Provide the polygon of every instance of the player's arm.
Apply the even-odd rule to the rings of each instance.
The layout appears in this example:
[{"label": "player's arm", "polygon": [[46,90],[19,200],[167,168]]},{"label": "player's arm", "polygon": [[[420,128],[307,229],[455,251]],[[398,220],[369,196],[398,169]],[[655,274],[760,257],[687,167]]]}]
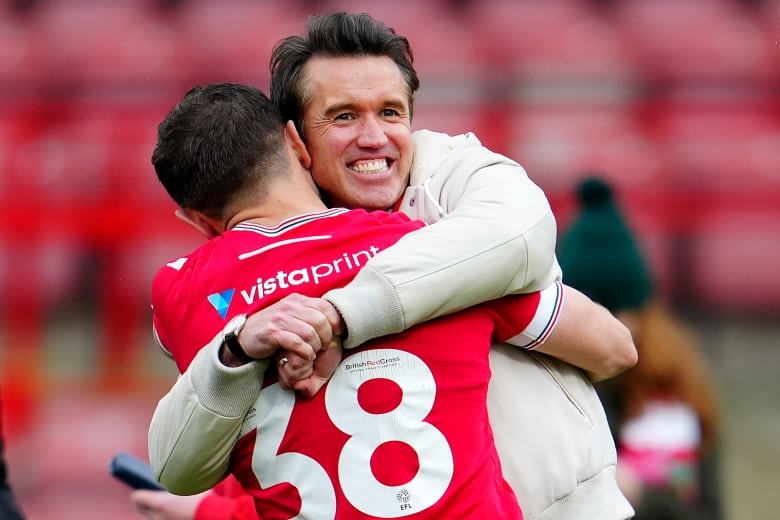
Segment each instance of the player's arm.
[{"label": "player's arm", "polygon": [[401,208],[413,217],[436,223],[411,233],[370,260],[348,286],[328,292],[325,296],[341,313],[347,328],[344,346],[350,348],[375,337],[398,332],[424,321],[511,293],[532,291],[545,287],[560,276],[560,271],[555,256],[556,222],[543,191],[531,181],[520,165],[481,146],[476,138],[463,136],[453,137],[427,132],[415,134],[415,169],[411,175],[427,179],[408,190]]},{"label": "player's arm", "polygon": [[[516,346],[546,354],[583,369],[592,381],[598,381],[610,378],[634,366],[637,361],[637,352],[629,330],[605,308],[575,289],[557,282],[538,293],[538,301],[532,317],[520,318],[527,323],[521,332],[510,337],[495,338]],[[521,296],[510,297],[496,303],[495,307],[500,314],[498,330],[510,330],[516,323],[518,311],[523,311]],[[526,305],[525,312],[530,310]]]}]

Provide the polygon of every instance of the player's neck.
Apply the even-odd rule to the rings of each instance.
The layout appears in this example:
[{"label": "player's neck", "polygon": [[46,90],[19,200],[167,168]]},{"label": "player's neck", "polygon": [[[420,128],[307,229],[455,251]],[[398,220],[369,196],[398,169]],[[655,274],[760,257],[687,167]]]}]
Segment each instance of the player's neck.
[{"label": "player's neck", "polygon": [[226,229],[230,229],[241,222],[248,221],[268,227],[274,227],[286,220],[303,214],[320,212],[328,208],[318,196],[308,193],[300,193],[296,195],[271,193],[261,205],[249,207],[237,212],[228,222]]}]

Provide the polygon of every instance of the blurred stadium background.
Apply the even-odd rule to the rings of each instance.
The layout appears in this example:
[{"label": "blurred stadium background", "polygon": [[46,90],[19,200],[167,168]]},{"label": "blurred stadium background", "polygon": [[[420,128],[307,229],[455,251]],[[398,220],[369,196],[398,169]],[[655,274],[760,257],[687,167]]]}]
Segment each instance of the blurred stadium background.
[{"label": "blurred stadium background", "polygon": [[338,9],[369,12],[410,38],[422,81],[413,126],[455,133],[473,130],[487,146],[517,159],[547,193],[563,229],[573,211],[572,187],[585,173],[595,171],[611,179],[651,261],[662,295],[699,329],[715,372],[724,405],[723,501],[731,520],[775,517],[780,509],[780,416],[777,409],[780,324],[780,91],[780,0],[377,0],[373,1],[241,0],[3,0],[0,6],[0,250],[0,372],[12,483],[30,519],[135,519],[126,489],[107,475],[108,460],[119,449],[145,456],[145,432],[154,404],[175,378],[175,368],[152,346],[148,288],[156,267],[197,244],[200,238],[179,223],[149,163],[157,124],[190,85],[219,81],[247,82],[267,89],[270,48],[279,38],[302,31],[307,14]]}]

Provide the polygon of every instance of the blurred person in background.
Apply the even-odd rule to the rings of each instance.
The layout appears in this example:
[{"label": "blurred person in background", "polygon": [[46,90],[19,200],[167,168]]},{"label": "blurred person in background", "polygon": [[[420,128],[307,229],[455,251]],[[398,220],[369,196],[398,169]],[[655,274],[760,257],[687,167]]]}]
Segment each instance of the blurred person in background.
[{"label": "blurred person in background", "polygon": [[[366,15],[333,14],[310,19],[307,35],[287,38],[275,48],[272,63],[272,97],[303,138],[310,152],[312,173],[329,204],[376,209],[396,209],[436,225],[421,230],[371,260],[353,284],[326,296],[344,314],[348,347],[508,292],[527,292],[556,278],[560,271],[554,256],[555,222],[545,197],[516,162],[485,149],[473,135],[454,136],[410,129],[414,96],[419,84],[407,40]],[[593,507],[606,518],[625,519],[632,513],[614,480],[615,452],[603,409],[584,371],[548,357],[522,353],[508,346],[492,349],[491,420],[507,478],[531,518],[579,518]],[[416,290],[415,279],[439,280],[442,293]],[[381,87],[358,88],[366,73],[383,74]],[[535,394],[534,405],[509,397]],[[426,253],[415,262],[407,262],[413,252]]]},{"label": "blurred person in background", "polygon": [[652,276],[639,247],[616,202],[612,187],[596,175],[582,181],[576,189],[581,210],[561,238],[558,257],[564,273],[564,281],[608,308],[631,329],[639,357],[637,365],[613,379],[596,385],[605,407],[618,449],[618,482],[635,509],[637,520],[718,520],[721,516],[721,499],[718,464],[718,441],[719,431],[716,393],[695,332],[683,323],[654,292]]},{"label": "blurred person in background", "polygon": [[12,490],[8,482],[8,470],[5,459],[4,452],[4,439],[2,433],[2,397],[0,394],[0,520],[21,520],[24,518],[20,508],[16,501]]}]

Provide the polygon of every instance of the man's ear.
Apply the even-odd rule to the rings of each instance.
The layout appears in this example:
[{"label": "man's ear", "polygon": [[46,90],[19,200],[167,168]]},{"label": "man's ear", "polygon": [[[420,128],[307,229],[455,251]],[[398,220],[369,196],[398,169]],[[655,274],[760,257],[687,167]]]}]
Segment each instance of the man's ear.
[{"label": "man's ear", "polygon": [[311,168],[311,157],[304,143],[293,122],[290,119],[285,126],[285,138],[293,150],[297,158],[303,167],[308,170]]},{"label": "man's ear", "polygon": [[215,227],[211,219],[207,218],[201,213],[197,211],[189,209],[180,209],[175,210],[176,217],[201,233],[208,239],[215,238],[221,234],[217,227]]}]

